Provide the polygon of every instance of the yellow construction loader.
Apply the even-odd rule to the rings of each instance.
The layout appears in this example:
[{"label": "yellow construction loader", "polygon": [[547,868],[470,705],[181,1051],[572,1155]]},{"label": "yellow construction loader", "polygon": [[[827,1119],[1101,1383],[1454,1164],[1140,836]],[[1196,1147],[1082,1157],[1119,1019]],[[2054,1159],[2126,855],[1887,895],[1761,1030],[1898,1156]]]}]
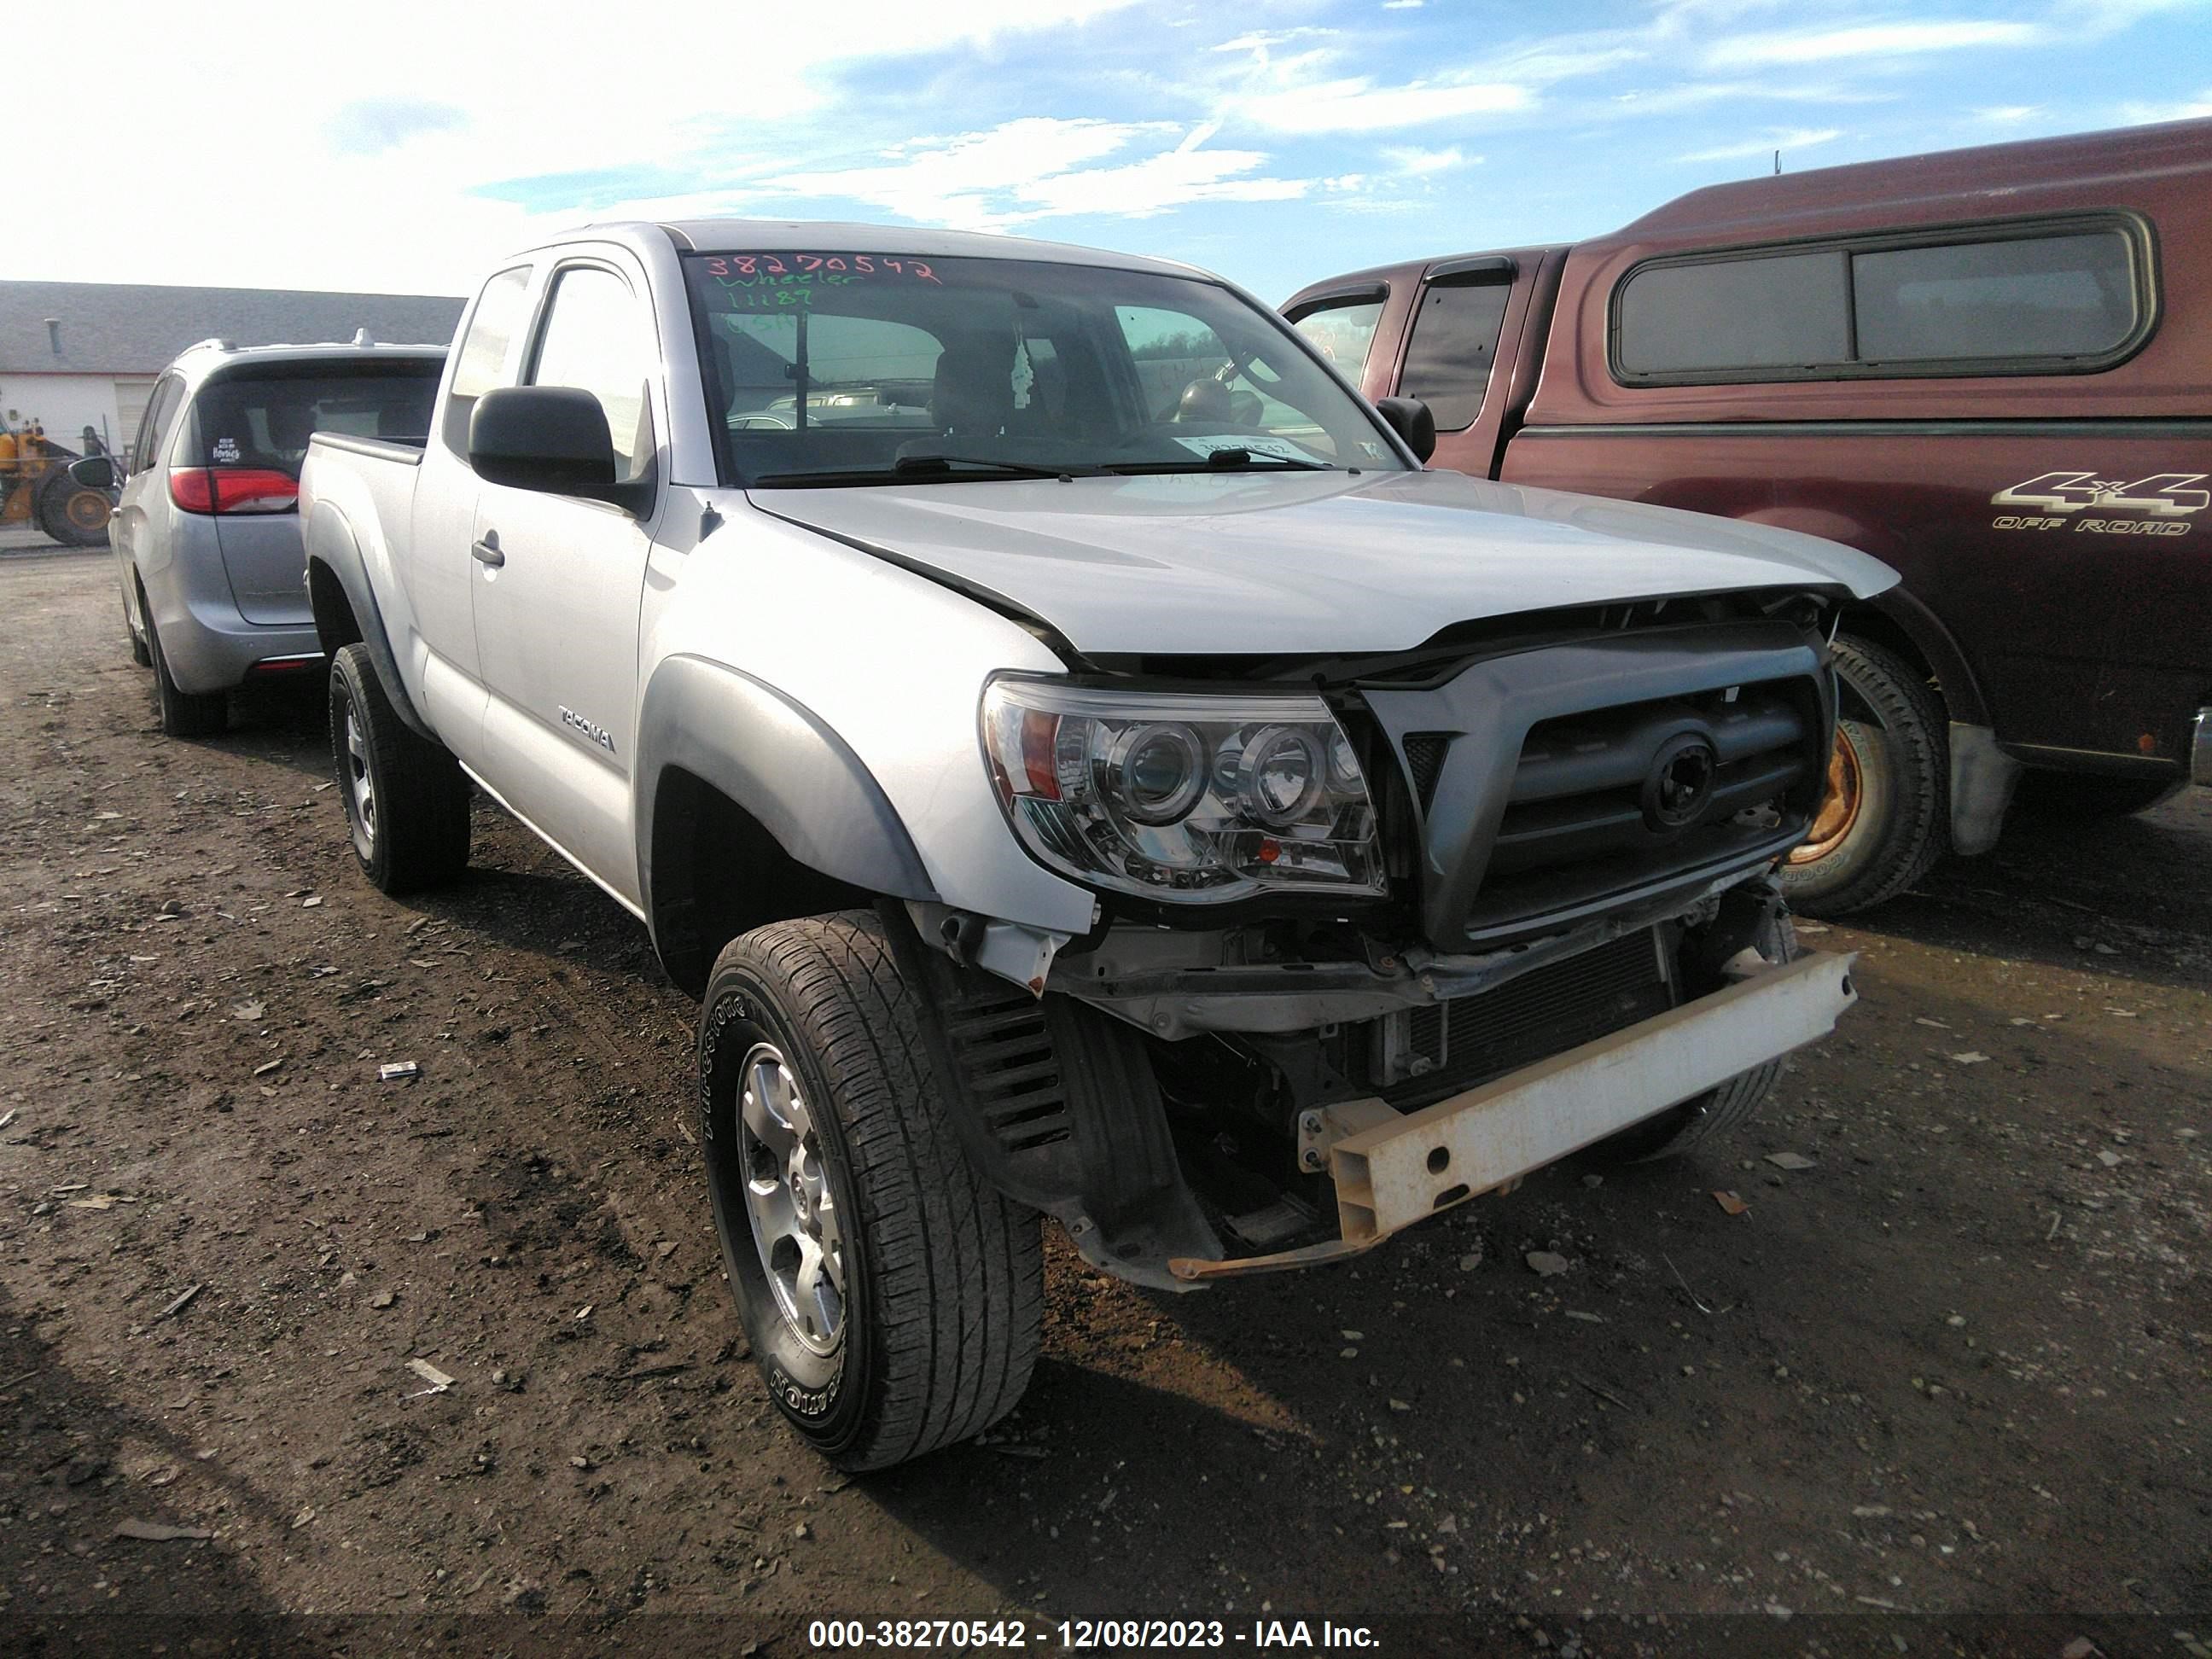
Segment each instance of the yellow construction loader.
[{"label": "yellow construction loader", "polygon": [[0,422],[0,527],[34,523],[55,541],[75,546],[99,545],[106,541],[112,501],[110,492],[78,481],[69,471],[78,454],[46,438],[43,427],[33,419],[13,429]]}]

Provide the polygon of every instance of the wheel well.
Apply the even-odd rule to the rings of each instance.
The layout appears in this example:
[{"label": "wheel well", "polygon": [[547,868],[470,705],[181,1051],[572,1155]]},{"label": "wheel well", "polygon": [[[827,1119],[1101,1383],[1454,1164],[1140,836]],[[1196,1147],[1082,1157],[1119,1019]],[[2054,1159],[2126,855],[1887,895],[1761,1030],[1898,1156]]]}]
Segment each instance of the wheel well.
[{"label": "wheel well", "polygon": [[340,580],[326,562],[316,559],[307,565],[307,585],[313,616],[319,641],[325,655],[333,656],[343,646],[362,641],[364,636]]},{"label": "wheel well", "polygon": [[674,766],[665,769],[656,786],[649,862],[651,928],[663,965],[677,984],[695,995],[703,990],[716,956],[731,939],[763,925],[870,904],[874,896],[793,859],[752,814],[698,776]]},{"label": "wheel well", "polygon": [[1861,606],[1847,609],[1841,617],[1839,632],[1883,647],[1909,663],[1929,681],[1941,705],[1946,701],[1941,679],[1925,654],[1903,627],[1886,614],[1870,607]]}]

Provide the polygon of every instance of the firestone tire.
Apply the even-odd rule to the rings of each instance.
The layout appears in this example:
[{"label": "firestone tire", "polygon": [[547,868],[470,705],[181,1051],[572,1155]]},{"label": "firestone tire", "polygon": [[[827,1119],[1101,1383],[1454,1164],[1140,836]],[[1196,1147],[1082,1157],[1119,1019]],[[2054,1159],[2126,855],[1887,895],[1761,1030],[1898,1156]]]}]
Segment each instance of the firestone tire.
[{"label": "firestone tire", "polygon": [[[1733,1078],[1710,1092],[1595,1144],[1583,1156],[1600,1168],[1676,1158],[1703,1144],[1735,1132],[1753,1115],[1771,1093],[1784,1063],[1778,1058]],[[1763,927],[1755,945],[1762,957],[1777,966],[1794,959],[1800,954],[1790,917],[1783,912]]]},{"label": "firestone tire", "polygon": [[[1875,718],[1840,717],[1831,794],[1815,823],[1814,837],[1784,865],[1780,878],[1792,911],[1819,917],[1836,917],[1863,910],[1893,896],[1924,875],[1948,847],[1949,769],[1947,717],[1926,677],[1885,647],[1848,636],[1838,640],[1832,653],[1847,704],[1855,697]],[[1849,806],[1837,827],[1824,837],[1820,828],[1837,810],[1838,781],[1849,793]]]},{"label": "firestone tire", "polygon": [[371,883],[386,894],[396,896],[445,884],[458,877],[467,864],[471,837],[469,781],[453,755],[404,726],[380,682],[366,647],[356,643],[342,647],[334,657],[328,678],[333,770],[357,862]]},{"label": "firestone tire", "polygon": [[710,1199],[737,1308],[772,1399],[799,1434],[834,1464],[851,1471],[883,1468],[975,1436],[1005,1416],[1023,1396],[1042,1342],[1042,1259],[1038,1217],[988,1187],[967,1160],[928,1057],[921,1024],[934,1014],[900,972],[882,922],[872,912],[853,911],[767,926],[738,938],[720,954],[708,987],[700,1030],[700,1096]]},{"label": "firestone tire", "polygon": [[228,727],[228,702],[227,692],[187,693],[175,685],[151,611],[147,610],[144,616],[149,659],[155,676],[161,728],[166,736],[182,738],[210,737],[222,734]]}]

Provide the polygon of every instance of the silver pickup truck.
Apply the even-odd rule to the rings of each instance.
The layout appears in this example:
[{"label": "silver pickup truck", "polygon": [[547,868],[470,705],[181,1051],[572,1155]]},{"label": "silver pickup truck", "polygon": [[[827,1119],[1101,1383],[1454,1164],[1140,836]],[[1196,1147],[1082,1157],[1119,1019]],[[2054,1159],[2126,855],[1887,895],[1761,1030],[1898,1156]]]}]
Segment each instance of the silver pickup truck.
[{"label": "silver pickup truck", "polygon": [[803,1436],[847,1468],[879,1467],[979,1432],[1020,1397],[1040,1341],[1042,1211],[1101,1268],[1162,1287],[1336,1259],[1573,1152],[1626,1160],[1681,1151],[1738,1121],[1854,998],[1847,959],[1796,951],[1772,874],[1819,808],[1835,711],[1827,644],[1838,607],[1894,580],[1871,558],[1787,532],[1423,471],[1434,427],[1417,403],[1367,404],[1263,304],[1201,271],[1081,249],[909,229],[726,222],[603,226],[515,256],[483,283],[448,365],[427,445],[318,434],[301,481],[310,597],[331,673],[332,749],[354,848],[369,879],[393,894],[459,876],[468,857],[471,780],[646,924],[672,980],[702,997],[697,1078],[709,1193],[739,1314],[776,1401]]}]

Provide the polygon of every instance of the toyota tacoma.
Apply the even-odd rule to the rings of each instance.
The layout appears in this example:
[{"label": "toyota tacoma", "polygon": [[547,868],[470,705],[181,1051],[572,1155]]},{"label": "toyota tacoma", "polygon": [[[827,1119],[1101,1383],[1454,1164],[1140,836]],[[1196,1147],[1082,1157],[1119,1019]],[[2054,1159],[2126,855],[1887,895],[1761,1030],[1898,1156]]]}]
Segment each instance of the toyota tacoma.
[{"label": "toyota tacoma", "polygon": [[828,1457],[854,1468],[890,1464],[983,1431],[1020,1397],[1040,1342],[1042,1213],[1097,1267],[1163,1288],[1338,1259],[1574,1152],[1626,1160],[1680,1152],[1736,1123],[1854,999],[1848,958],[1796,951],[1775,876],[1820,808],[1836,713],[1829,645],[1838,613],[1894,580],[1871,557],[1790,531],[1424,471],[1434,424],[1416,402],[1365,403],[1290,325],[1242,290],[1182,265],[986,236],[849,226],[720,222],[597,226],[503,263],[471,305],[423,443],[319,432],[301,481],[310,599],[330,677],[337,790],[366,877],[392,894],[456,878],[468,860],[472,782],[645,923],[671,979],[702,999],[696,1073],[708,1187],[738,1313],[780,1409]]}]

